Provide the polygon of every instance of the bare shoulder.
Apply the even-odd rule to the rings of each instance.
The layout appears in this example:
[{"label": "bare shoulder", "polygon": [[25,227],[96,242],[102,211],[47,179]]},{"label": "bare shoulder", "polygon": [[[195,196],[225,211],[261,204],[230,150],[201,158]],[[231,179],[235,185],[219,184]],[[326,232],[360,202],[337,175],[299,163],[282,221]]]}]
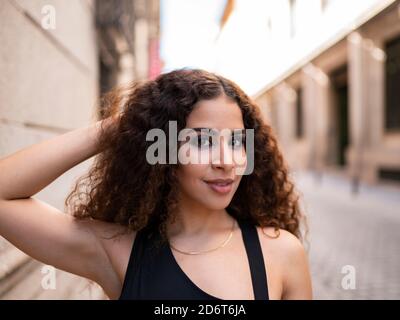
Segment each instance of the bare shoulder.
[{"label": "bare shoulder", "polygon": [[289,259],[293,257],[293,255],[299,254],[305,251],[302,242],[295,235],[288,231],[283,229],[276,230],[272,227],[268,227],[260,228],[262,227],[257,227],[261,243],[270,247],[274,249],[278,249],[282,254],[282,258],[287,258]]},{"label": "bare shoulder", "polygon": [[293,234],[286,230],[280,228],[278,232],[272,227],[264,227],[266,228],[257,227],[261,245],[263,249],[263,254],[266,259],[273,259],[274,263],[280,270],[282,282],[282,299],[311,299],[312,297],[311,279],[308,259],[308,255],[301,241]]}]

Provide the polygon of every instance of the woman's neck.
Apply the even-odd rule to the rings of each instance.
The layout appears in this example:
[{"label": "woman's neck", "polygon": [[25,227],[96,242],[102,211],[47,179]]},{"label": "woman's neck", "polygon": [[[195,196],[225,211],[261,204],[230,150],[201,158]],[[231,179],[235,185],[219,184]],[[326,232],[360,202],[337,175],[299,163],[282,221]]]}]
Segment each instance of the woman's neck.
[{"label": "woman's neck", "polygon": [[199,204],[190,204],[180,202],[175,214],[176,218],[174,222],[167,223],[167,232],[169,238],[190,238],[194,237],[203,238],[203,236],[209,236],[216,233],[225,232],[232,229],[233,219],[225,209],[215,210],[211,210]]}]

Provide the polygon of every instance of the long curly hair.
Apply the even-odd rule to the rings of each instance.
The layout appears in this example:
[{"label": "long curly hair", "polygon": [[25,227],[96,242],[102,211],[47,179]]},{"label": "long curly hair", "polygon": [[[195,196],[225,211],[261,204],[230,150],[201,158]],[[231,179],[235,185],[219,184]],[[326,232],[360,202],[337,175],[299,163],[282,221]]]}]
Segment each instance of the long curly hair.
[{"label": "long curly hair", "polygon": [[183,68],[159,75],[155,80],[135,81],[125,86],[116,87],[101,99],[101,119],[112,117],[116,120],[113,130],[102,130],[98,137],[101,150],[96,156],[93,164],[88,173],[77,180],[75,186],[64,202],[67,208],[76,218],[92,218],[127,226],[126,230],[137,231],[147,226],[153,225],[157,227],[164,241],[166,237],[166,223],[168,219],[174,219],[173,213],[178,203],[178,193],[179,187],[176,174],[178,164],[149,164],[146,158],[146,150],[152,142],[146,141],[146,135],[149,130],[155,128],[163,129],[167,136],[167,151],[169,147],[168,128],[169,121],[176,121],[178,132],[186,127],[186,118],[192,111],[196,102],[207,99],[214,99],[224,94],[233,100],[241,109],[245,129],[254,129],[254,169],[251,174],[243,176],[236,192],[226,210],[235,218],[248,220],[255,225],[263,227],[272,226],[279,235],[279,229],[284,229],[293,234],[302,241],[304,237],[300,227],[302,218],[307,226],[305,216],[300,208],[298,195],[293,182],[289,180],[288,166],[285,162],[272,129],[263,119],[259,107],[239,86],[232,81],[217,74],[198,69]]}]

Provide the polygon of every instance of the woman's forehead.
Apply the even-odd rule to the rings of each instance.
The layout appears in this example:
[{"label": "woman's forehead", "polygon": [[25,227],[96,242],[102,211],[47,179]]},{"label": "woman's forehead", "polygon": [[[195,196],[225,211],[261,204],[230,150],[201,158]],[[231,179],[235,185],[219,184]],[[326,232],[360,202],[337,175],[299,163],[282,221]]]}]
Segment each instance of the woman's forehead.
[{"label": "woman's forehead", "polygon": [[225,128],[235,129],[244,128],[242,113],[237,103],[233,101],[225,96],[221,96],[211,100],[202,100],[197,103],[196,104],[193,110],[189,115],[186,122],[186,127],[197,128],[213,128],[221,130]]}]

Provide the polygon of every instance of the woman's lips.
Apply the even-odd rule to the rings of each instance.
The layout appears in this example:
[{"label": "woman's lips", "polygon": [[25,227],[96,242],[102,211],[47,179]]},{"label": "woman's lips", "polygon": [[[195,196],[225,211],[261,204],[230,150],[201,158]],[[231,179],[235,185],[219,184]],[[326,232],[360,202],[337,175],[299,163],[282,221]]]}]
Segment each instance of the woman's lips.
[{"label": "woman's lips", "polygon": [[225,194],[229,193],[232,189],[233,181],[221,182],[208,181],[204,181],[212,190],[220,194]]}]

